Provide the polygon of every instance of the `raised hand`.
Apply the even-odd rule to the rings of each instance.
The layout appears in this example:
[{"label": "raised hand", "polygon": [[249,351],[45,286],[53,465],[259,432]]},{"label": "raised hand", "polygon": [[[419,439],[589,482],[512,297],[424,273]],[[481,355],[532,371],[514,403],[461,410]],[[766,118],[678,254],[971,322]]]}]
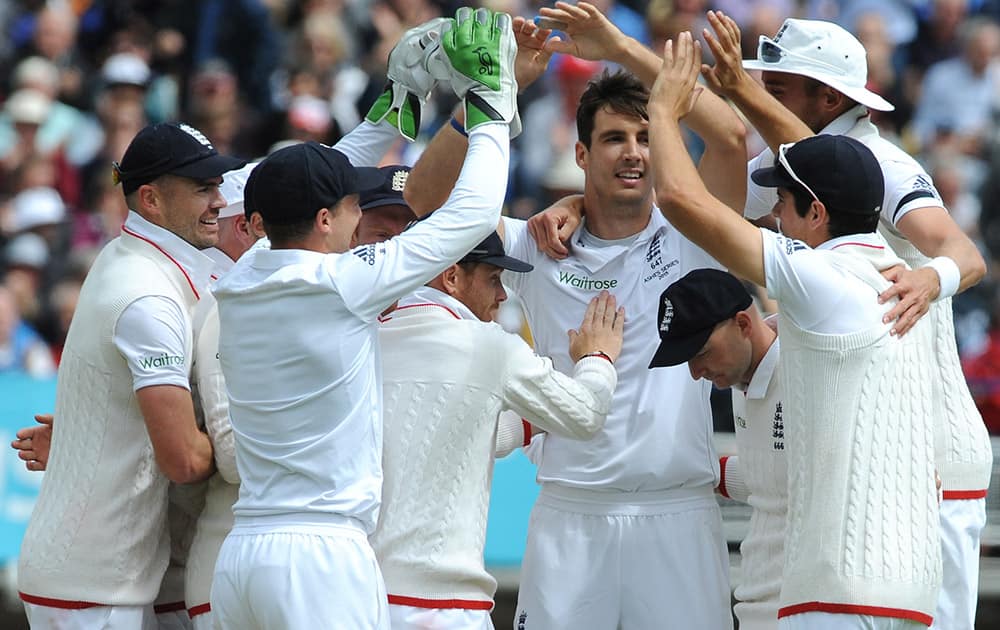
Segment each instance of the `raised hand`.
[{"label": "raised hand", "polygon": [[517,15],[513,20],[513,29],[517,46],[514,73],[519,89],[523,90],[543,75],[553,54],[553,50],[547,50],[545,44],[552,31],[538,26],[531,21]]},{"label": "raised hand", "polygon": [[436,18],[405,32],[400,40],[389,54],[386,87],[366,116],[366,120],[373,123],[388,119],[407,140],[413,141],[419,132],[421,121],[421,107],[426,101],[436,84],[436,80],[426,68],[427,51],[436,49],[439,44],[441,30],[449,21],[445,18]]},{"label": "raised hand", "polygon": [[701,65],[701,73],[709,87],[716,93],[726,96],[731,95],[752,79],[743,68],[740,29],[733,19],[718,11],[709,11],[706,18],[714,31],[714,35],[707,29],[703,29],[703,36],[715,60],[715,66]]},{"label": "raised hand", "polygon": [[568,331],[570,356],[575,363],[588,354],[603,353],[613,362],[619,357],[622,348],[625,313],[624,307],[616,308],[616,298],[607,291],[601,291],[588,305],[579,329]]},{"label": "raised hand", "polygon": [[517,83],[514,72],[517,44],[512,27],[512,20],[509,15],[482,9],[473,10],[463,6],[442,33],[441,48],[448,60],[451,87],[459,98],[463,99],[465,111],[465,128],[470,131],[483,124],[497,122],[512,124],[517,116]]},{"label": "raised hand", "polygon": [[592,4],[582,1],[575,5],[560,1],[553,8],[543,7],[539,9],[539,16],[551,22],[541,22],[542,27],[557,21],[559,29],[571,39],[567,42],[557,36],[549,39],[544,46],[548,51],[572,55],[579,58],[598,61],[609,60],[616,60],[626,46],[627,36]]},{"label": "raised hand", "polygon": [[701,67],[701,54],[700,43],[694,40],[689,32],[683,32],[678,36],[676,44],[673,40],[668,40],[665,46],[663,63],[651,90],[649,102],[651,108],[655,108],[662,113],[666,113],[678,120],[687,115],[692,109],[702,88],[696,88],[698,75]]}]

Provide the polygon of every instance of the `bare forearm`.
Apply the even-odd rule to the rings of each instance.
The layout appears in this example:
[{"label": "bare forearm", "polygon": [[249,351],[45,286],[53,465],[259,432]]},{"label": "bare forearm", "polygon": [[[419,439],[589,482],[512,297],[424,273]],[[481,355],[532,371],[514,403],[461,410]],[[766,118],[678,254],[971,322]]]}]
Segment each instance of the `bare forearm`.
[{"label": "bare forearm", "polygon": [[742,83],[738,89],[733,90],[726,94],[740,110],[776,155],[780,145],[801,140],[816,134],[807,125],[766,91],[760,83],[749,79]]},{"label": "bare forearm", "polygon": [[610,61],[616,63],[635,75],[647,88],[651,87],[655,81],[662,62],[661,57],[640,42],[630,37],[625,37],[617,53]]},{"label": "bare forearm", "polygon": [[[468,148],[468,138],[453,128],[450,123],[446,123],[436,134],[413,168],[405,186],[404,197],[408,205],[419,218],[439,208],[445,203],[457,181],[463,165]],[[461,122],[465,114],[460,111],[456,111],[455,117]]]},{"label": "bare forearm", "polygon": [[705,151],[699,163],[698,171],[708,191],[736,212],[741,212],[746,202],[747,183],[745,178],[747,153],[746,144],[746,127],[728,104],[705,88],[701,93],[690,114],[683,121],[705,141]]}]

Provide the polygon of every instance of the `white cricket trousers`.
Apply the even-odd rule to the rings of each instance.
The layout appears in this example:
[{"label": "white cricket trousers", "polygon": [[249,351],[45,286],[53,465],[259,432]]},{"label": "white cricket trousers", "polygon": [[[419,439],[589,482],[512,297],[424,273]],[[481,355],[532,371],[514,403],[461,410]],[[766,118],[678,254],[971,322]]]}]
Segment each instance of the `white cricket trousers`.
[{"label": "white cricket trousers", "polygon": [[985,498],[975,499],[945,499],[940,506],[940,523],[943,561],[942,584],[931,628],[938,630],[974,630],[978,597],[980,538],[986,522]]},{"label": "white cricket trousers", "polygon": [[494,630],[489,611],[485,610],[426,608],[394,604],[390,604],[388,608],[391,621],[391,630]]},{"label": "white cricket trousers", "polygon": [[916,621],[889,617],[878,617],[867,615],[846,614],[818,612],[809,612],[792,615],[778,620],[778,630],[927,630],[927,625]]},{"label": "white cricket trousers", "polygon": [[212,584],[210,603],[215,628],[223,630],[389,630],[387,595],[380,571],[364,530],[355,519],[336,515],[308,515],[296,514],[273,517],[237,517],[233,528],[220,549]]},{"label": "white cricket trousers", "polygon": [[514,630],[731,630],[733,626],[728,571],[728,552],[722,533],[721,514],[710,486],[641,493],[598,492],[546,483],[542,489],[530,518],[526,551],[522,562],[520,588],[513,626]]},{"label": "white cricket trousers", "polygon": [[157,630],[158,626],[152,604],[145,606],[97,606],[80,609],[68,609],[39,605],[23,602],[29,625],[32,630]]}]

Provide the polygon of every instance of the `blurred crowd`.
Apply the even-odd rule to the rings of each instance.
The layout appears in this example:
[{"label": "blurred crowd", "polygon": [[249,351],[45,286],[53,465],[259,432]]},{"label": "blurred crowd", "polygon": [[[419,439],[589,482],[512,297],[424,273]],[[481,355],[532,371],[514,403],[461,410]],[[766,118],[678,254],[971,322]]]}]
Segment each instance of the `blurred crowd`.
[{"label": "blurred crowd", "polygon": [[[0,2],[0,273],[0,371],[17,370],[42,378],[53,376],[81,284],[96,250],[118,233],[128,209],[110,171],[136,133],[149,122],[183,120],[203,131],[221,152],[254,160],[290,142],[313,140],[332,143],[358,123],[382,89],[388,52],[406,29],[439,15],[450,15],[459,4],[444,0],[27,0]],[[988,279],[954,299],[957,337],[970,385],[991,431],[1000,434],[1000,207],[1000,0],[599,0],[595,2],[624,32],[657,49],[680,31],[702,32],[707,9],[722,9],[741,25],[745,58],[755,57],[758,35],[774,35],[787,16],[834,20],[857,35],[868,51],[869,88],[890,100],[897,109],[872,115],[883,134],[917,157],[926,166],[954,219],[976,242],[991,265]],[[548,75],[520,96],[524,133],[514,141],[507,213],[525,218],[583,186],[583,173],[575,164],[575,108],[587,81],[603,68],[600,64],[563,56],[552,63]],[[435,94],[424,113],[424,136],[412,144],[400,143],[386,161],[412,164],[439,125],[447,122],[455,98],[443,90]],[[542,4],[534,0],[484,0],[490,8],[531,17]],[[749,142],[752,156],[764,147],[760,140]]]}]

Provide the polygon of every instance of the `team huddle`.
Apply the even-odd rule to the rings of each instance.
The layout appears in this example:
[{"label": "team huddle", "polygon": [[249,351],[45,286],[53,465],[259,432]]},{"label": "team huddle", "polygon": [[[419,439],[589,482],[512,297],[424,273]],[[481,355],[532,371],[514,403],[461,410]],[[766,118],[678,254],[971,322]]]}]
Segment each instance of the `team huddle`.
[{"label": "team huddle", "polygon": [[[732,629],[734,611],[742,630],[973,628],[976,609],[979,547],[993,452],[958,363],[950,298],[985,275],[984,259],[951,218],[921,165],[878,134],[867,113],[893,106],[867,89],[866,50],[850,33],[829,22],[787,19],[774,38],[760,37],[757,59],[742,61],[739,29],[729,16],[709,11],[711,66],[689,32],[655,52],[624,34],[592,5],[557,2],[534,21],[470,7],[407,31],[389,56],[386,88],[362,123],[332,147],[310,142],[279,149],[254,165],[218,153],[203,133],[181,122],[143,128],[113,168],[131,210],[119,236],[102,250],[84,284],[59,368],[55,411],[13,442],[30,469],[47,471],[19,555],[18,590],[32,628],[198,628],[489,629],[496,585],[483,560],[493,462],[520,447],[534,461],[541,490],[531,515],[513,629]],[[585,174],[584,190],[525,222],[502,216],[512,138],[521,132],[516,94],[543,75],[554,52],[620,66],[590,81],[577,106],[576,162]],[[422,105],[437,85],[453,90],[460,103],[413,166],[377,166],[395,141],[420,133]],[[753,506],[732,610],[728,555],[716,492]],[[709,396],[712,386],[732,389],[738,455],[716,456]],[[508,288],[521,298],[534,347],[492,322]],[[754,283],[778,304],[778,316],[765,321],[747,288]],[[746,162],[746,124],[753,126],[770,148]],[[681,122],[705,144],[697,165],[688,154]]]}]

